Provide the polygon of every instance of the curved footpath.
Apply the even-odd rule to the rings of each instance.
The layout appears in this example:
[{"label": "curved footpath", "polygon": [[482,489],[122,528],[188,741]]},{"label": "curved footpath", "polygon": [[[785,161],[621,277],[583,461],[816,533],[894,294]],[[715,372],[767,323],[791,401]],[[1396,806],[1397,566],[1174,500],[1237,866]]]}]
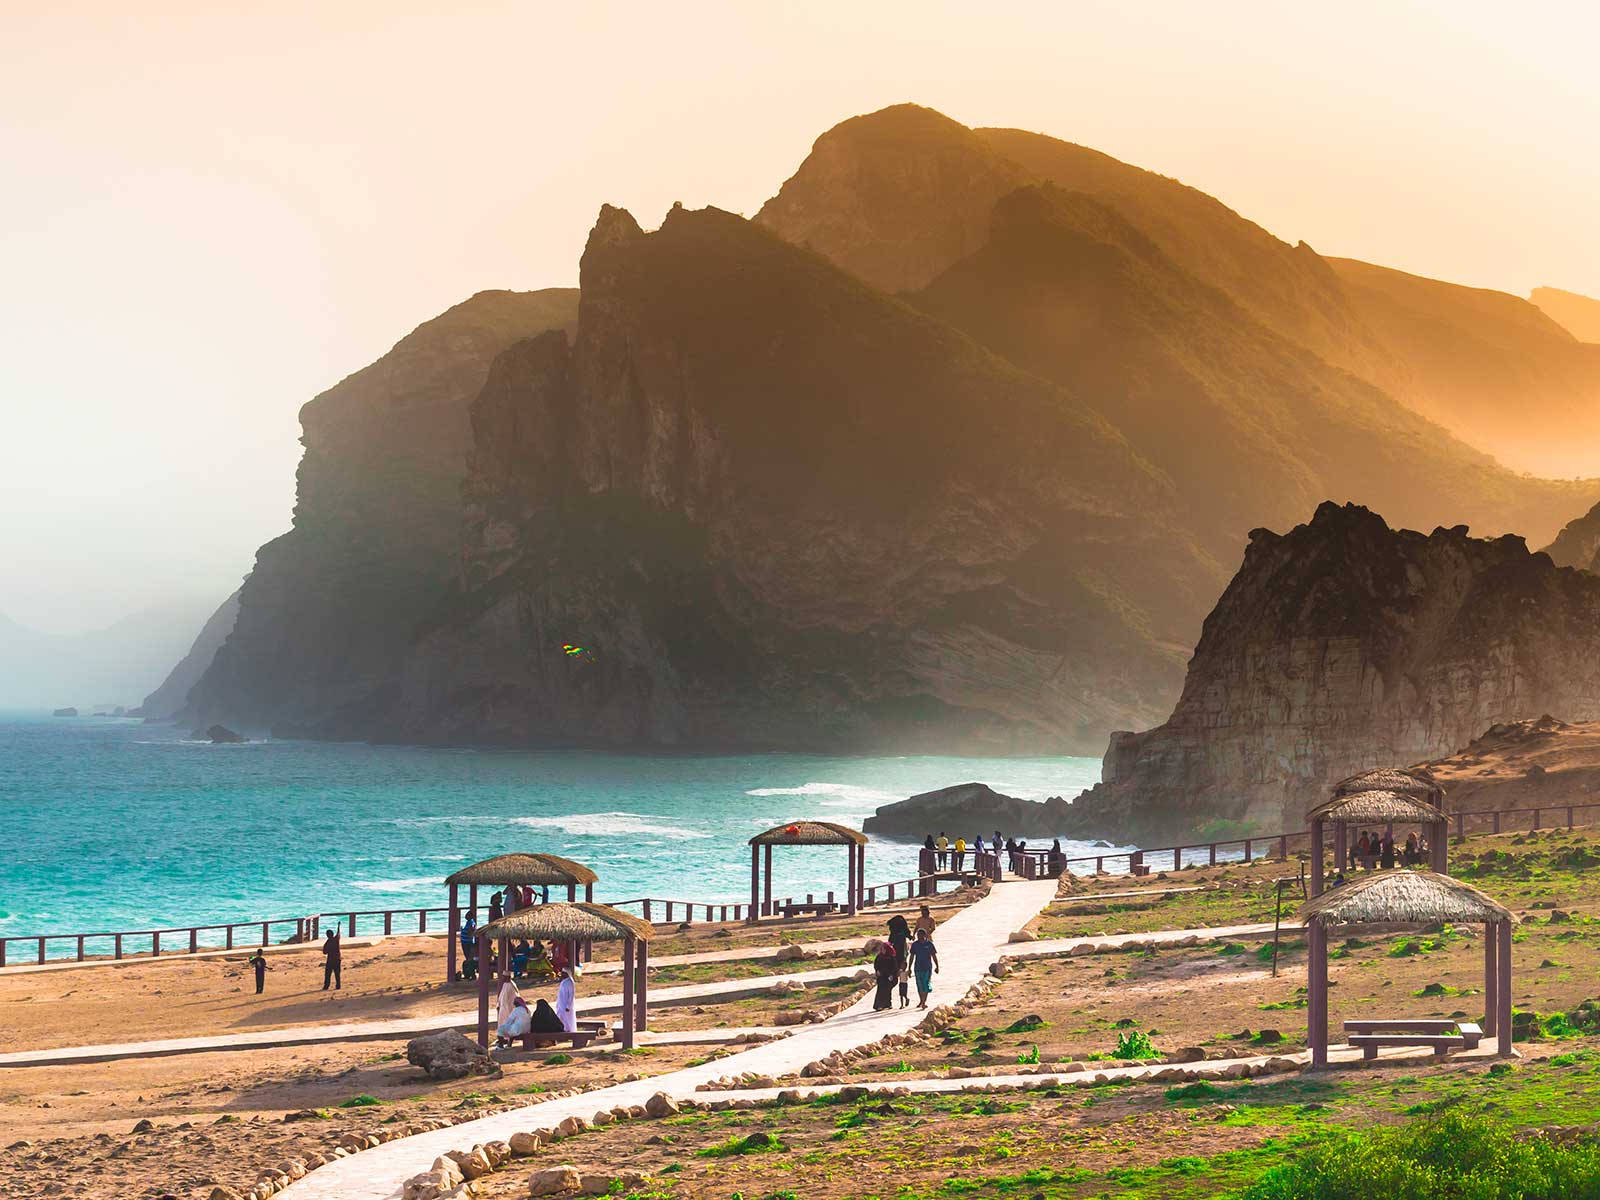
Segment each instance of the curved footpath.
[{"label": "curved footpath", "polygon": [[[400,1196],[404,1180],[430,1169],[434,1160],[447,1151],[493,1140],[508,1140],[512,1133],[554,1125],[569,1116],[591,1117],[598,1110],[642,1104],[657,1091],[676,1098],[691,1097],[700,1085],[741,1071],[782,1077],[836,1051],[856,1048],[914,1028],[928,1014],[912,1008],[873,1013],[869,996],[829,1020],[802,1028],[792,1035],[713,1062],[526,1107],[391,1142],[335,1161],[311,1172],[281,1193],[295,1200],[388,1200]],[[1009,936],[1039,913],[1055,896],[1056,880],[1004,882],[939,926],[937,936],[942,973],[935,977],[935,996],[940,1004],[953,1002],[966,994],[1007,949]]]}]

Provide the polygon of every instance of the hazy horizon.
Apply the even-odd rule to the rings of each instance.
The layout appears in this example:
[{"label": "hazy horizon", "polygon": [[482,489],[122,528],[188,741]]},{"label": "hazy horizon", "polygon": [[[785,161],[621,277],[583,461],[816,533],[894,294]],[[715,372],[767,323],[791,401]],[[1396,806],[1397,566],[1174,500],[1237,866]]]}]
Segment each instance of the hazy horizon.
[{"label": "hazy horizon", "polygon": [[229,595],[263,542],[289,528],[302,403],[380,355],[414,326],[478,290],[574,285],[579,251],[600,203],[622,204],[652,228],[675,200],[752,214],[796,168],[817,136],[843,119],[902,101],[924,104],[967,124],[1028,127],[1193,184],[1291,243],[1520,296],[1540,285],[1600,296],[1600,237],[1591,220],[1600,164],[1586,151],[1600,108],[1589,59],[1600,16],[1537,6],[1514,17],[1489,4],[1360,4],[1332,16],[1255,2],[1218,10],[1186,5],[1026,6],[979,18],[962,5],[588,7],[558,12],[479,2],[436,14],[417,4],[279,5],[269,11],[68,3],[0,16],[14,59],[0,88],[9,118],[0,126],[4,320],[12,341],[0,371],[8,421],[0,469],[9,513],[0,547],[0,615],[48,633],[102,628],[149,607]]}]

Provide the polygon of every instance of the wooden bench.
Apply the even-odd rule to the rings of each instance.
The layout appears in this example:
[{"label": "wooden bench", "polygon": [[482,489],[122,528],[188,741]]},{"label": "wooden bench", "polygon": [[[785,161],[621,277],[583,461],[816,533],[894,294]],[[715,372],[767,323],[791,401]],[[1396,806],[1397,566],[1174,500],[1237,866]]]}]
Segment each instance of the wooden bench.
[{"label": "wooden bench", "polygon": [[522,1044],[525,1049],[533,1049],[567,1043],[576,1048],[582,1048],[598,1038],[609,1034],[609,1027],[607,1021],[591,1019],[580,1019],[575,1022],[577,1029],[573,1032],[537,1032],[531,1031],[523,1036]]},{"label": "wooden bench", "polygon": [[823,901],[806,903],[800,902],[791,902],[782,906],[780,911],[784,917],[791,918],[802,913],[807,913],[818,916],[825,915],[837,910],[839,906],[835,903]]},{"label": "wooden bench", "polygon": [[1379,1047],[1430,1047],[1438,1058],[1454,1050],[1476,1048],[1482,1037],[1482,1028],[1475,1024],[1444,1019],[1361,1019],[1345,1021],[1344,1026],[1350,1044],[1361,1049],[1365,1060],[1375,1059]]}]

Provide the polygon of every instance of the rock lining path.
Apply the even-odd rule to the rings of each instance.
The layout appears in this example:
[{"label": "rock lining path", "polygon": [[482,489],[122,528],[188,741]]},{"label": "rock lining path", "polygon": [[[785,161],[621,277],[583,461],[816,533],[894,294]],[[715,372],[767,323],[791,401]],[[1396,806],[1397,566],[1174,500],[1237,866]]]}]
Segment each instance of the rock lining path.
[{"label": "rock lining path", "polygon": [[[835,1051],[859,1047],[914,1028],[927,1015],[912,1008],[873,1013],[870,995],[825,1022],[800,1028],[792,1035],[713,1062],[600,1089],[397,1140],[327,1164],[291,1185],[283,1194],[298,1200],[389,1200],[400,1195],[403,1181],[430,1168],[434,1159],[446,1151],[497,1139],[508,1139],[512,1133],[556,1124],[568,1116],[590,1117],[599,1110],[641,1104],[659,1090],[675,1097],[696,1096],[697,1086],[739,1071],[783,1077]],[[1028,922],[1055,897],[1055,880],[1006,882],[994,885],[988,895],[961,910],[937,929],[942,972],[934,978],[937,1002],[950,1003],[963,996],[1008,949],[1008,936]]]}]

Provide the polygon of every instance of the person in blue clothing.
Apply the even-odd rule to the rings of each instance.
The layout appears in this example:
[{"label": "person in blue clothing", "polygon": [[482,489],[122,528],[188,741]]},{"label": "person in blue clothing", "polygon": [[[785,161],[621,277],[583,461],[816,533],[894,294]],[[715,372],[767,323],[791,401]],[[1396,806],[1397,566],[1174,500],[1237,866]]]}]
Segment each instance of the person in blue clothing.
[{"label": "person in blue clothing", "polygon": [[462,956],[462,969],[459,973],[459,977],[464,980],[476,979],[477,949],[476,943],[477,929],[475,913],[468,911],[459,932],[459,939]]},{"label": "person in blue clothing", "polygon": [[909,948],[909,956],[919,998],[918,1009],[927,1009],[932,976],[939,970],[937,949],[927,929],[919,928]]}]

